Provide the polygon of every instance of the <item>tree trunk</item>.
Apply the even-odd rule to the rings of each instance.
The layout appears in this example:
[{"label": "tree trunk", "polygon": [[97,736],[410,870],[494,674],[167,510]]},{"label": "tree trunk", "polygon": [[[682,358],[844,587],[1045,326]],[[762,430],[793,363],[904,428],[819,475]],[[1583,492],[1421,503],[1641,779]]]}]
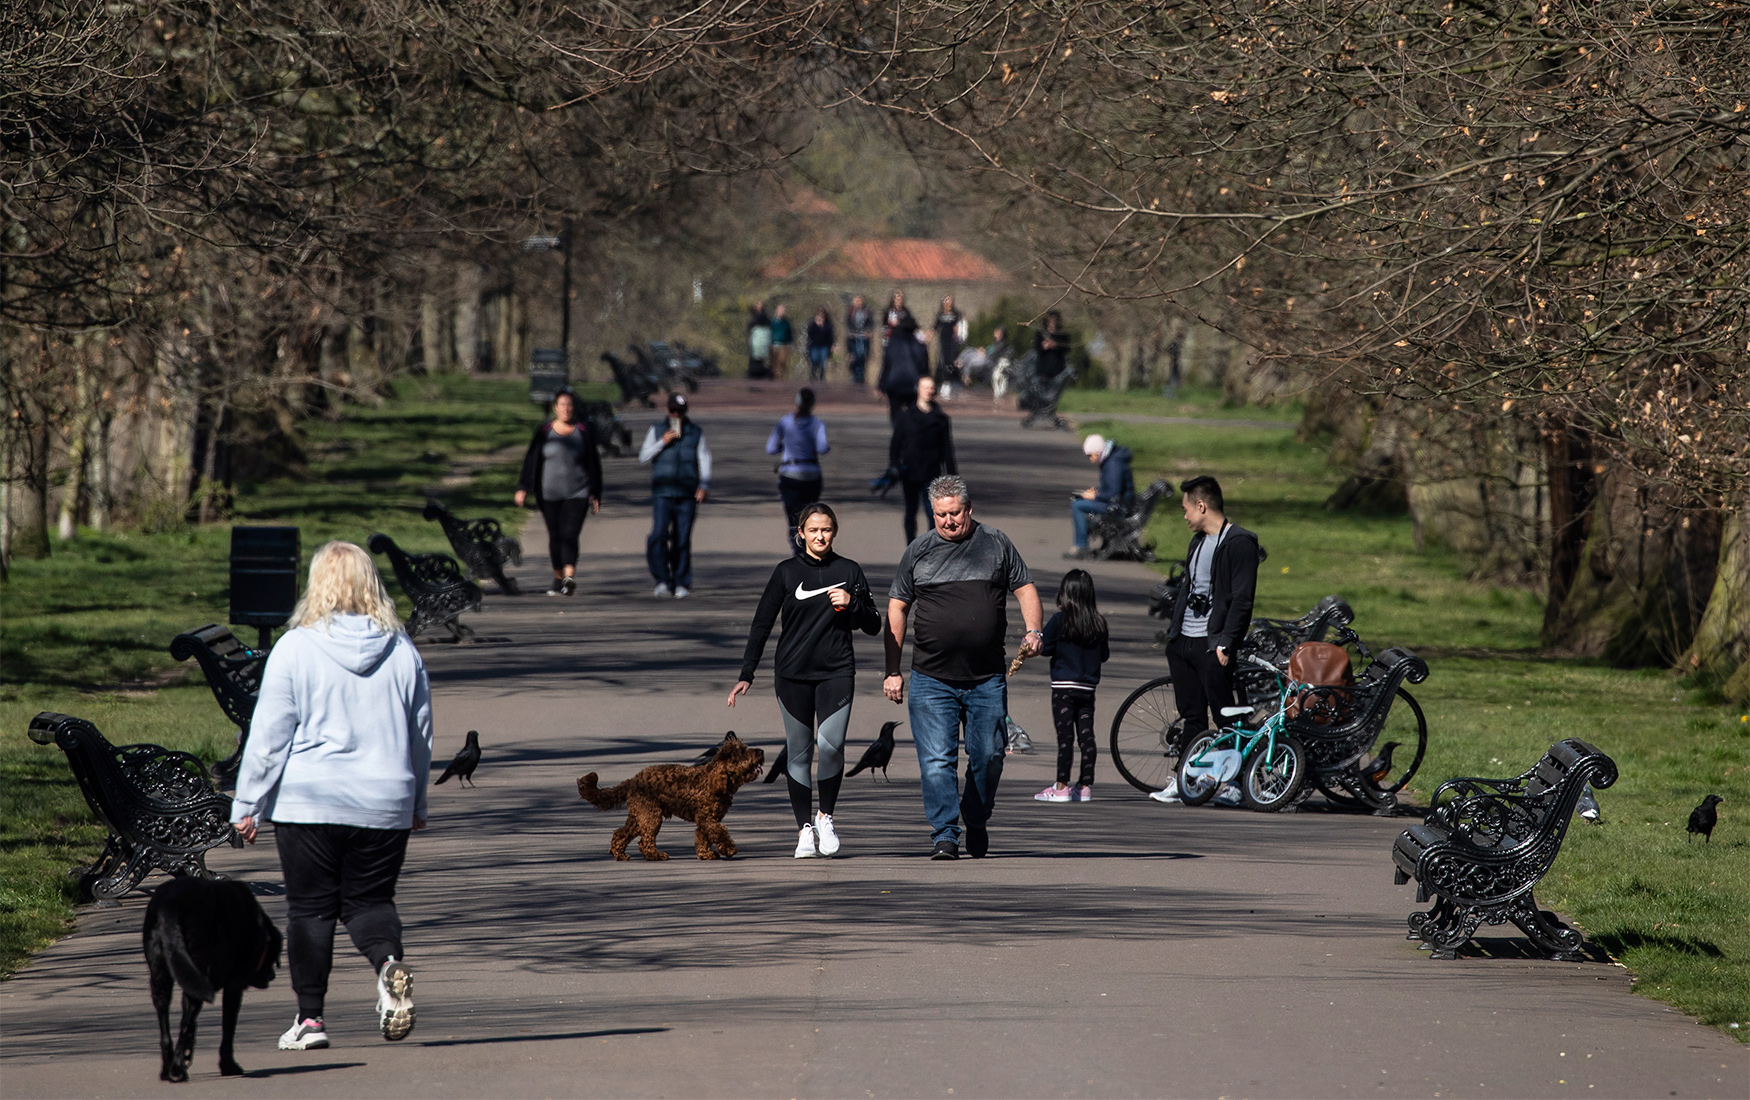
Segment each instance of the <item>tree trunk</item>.
[{"label": "tree trunk", "polygon": [[98,416],[96,445],[91,455],[90,470],[90,524],[93,529],[100,532],[108,529],[112,501],[111,434],[113,414],[101,411]]},{"label": "tree trunk", "polygon": [[1545,434],[1546,460],[1550,489],[1549,500],[1551,547],[1549,558],[1548,596],[1543,629],[1543,640],[1546,645],[1554,643],[1560,617],[1585,553],[1596,488],[1596,475],[1589,445],[1566,425],[1556,425]]},{"label": "tree trunk", "polygon": [[453,367],[453,347],[444,330],[444,318],[437,294],[425,293],[420,296],[420,336],[423,366],[426,373],[438,373],[447,371]]},{"label": "tree trunk", "polygon": [[68,428],[67,470],[58,517],[58,539],[69,542],[75,536],[81,501],[85,494],[87,462],[93,418],[92,414],[94,381],[87,335],[82,333],[73,338],[70,356],[74,372],[75,403]]},{"label": "tree trunk", "polygon": [[456,304],[454,332],[455,342],[455,358],[458,368],[465,373],[474,373],[479,367],[480,323],[480,288],[484,273],[480,266],[470,263],[458,264],[455,292]]},{"label": "tree trunk", "polygon": [[1736,510],[1726,515],[1720,545],[1720,554],[1712,591],[1694,639],[1682,665],[1729,700],[1740,705],[1750,703],[1750,494],[1739,501]]}]

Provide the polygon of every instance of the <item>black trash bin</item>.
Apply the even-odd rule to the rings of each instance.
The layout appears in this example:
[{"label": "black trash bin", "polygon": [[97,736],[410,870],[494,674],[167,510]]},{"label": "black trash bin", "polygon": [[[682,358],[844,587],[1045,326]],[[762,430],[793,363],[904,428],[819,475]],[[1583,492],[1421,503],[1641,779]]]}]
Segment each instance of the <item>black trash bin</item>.
[{"label": "black trash bin", "polygon": [[233,526],[230,556],[230,624],[258,627],[260,648],[267,649],[271,644],[271,630],[288,622],[298,598],[298,573],[300,562],[300,528],[288,526],[263,527]]}]

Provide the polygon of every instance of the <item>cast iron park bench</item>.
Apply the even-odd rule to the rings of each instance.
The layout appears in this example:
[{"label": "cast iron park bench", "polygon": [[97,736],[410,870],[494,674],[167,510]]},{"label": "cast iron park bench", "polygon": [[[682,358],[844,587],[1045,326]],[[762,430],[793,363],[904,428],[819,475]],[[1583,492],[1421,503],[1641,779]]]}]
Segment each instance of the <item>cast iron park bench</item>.
[{"label": "cast iron park bench", "polygon": [[1151,514],[1159,500],[1168,493],[1170,487],[1165,480],[1157,480],[1135,496],[1131,507],[1117,506],[1090,517],[1088,526],[1089,544],[1096,560],[1121,560],[1152,562],[1156,560],[1152,540],[1147,537],[1146,530]]},{"label": "cast iron park bench", "polygon": [[222,789],[234,783],[246,742],[267,652],[243,645],[226,626],[208,624],[177,636],[172,641],[169,652],[178,661],[196,659],[221,709],[238,730],[236,750],[228,757],[211,765],[211,775]]},{"label": "cast iron park bench", "polygon": [[457,621],[463,611],[480,609],[483,593],[479,586],[466,579],[455,559],[441,553],[407,554],[387,535],[376,533],[368,541],[368,549],[374,554],[387,554],[399,585],[413,603],[414,611],[407,624],[409,636],[416,638],[424,631],[434,626],[446,627],[457,642],[473,637],[473,631]]},{"label": "cast iron park bench", "polygon": [[[1285,729],[1306,750],[1308,790],[1316,786],[1331,803],[1388,817],[1396,810],[1396,795],[1416,773],[1426,753],[1426,719],[1414,697],[1403,688],[1404,683],[1420,684],[1430,672],[1423,658],[1396,646],[1375,657],[1346,624],[1337,627],[1336,642],[1352,645],[1370,663],[1352,685],[1310,685],[1296,688]],[[1372,754],[1383,733],[1405,755],[1383,760]],[[1402,708],[1393,719],[1393,706]]]},{"label": "cast iron park bench", "polygon": [[519,540],[504,533],[499,521],[490,517],[468,521],[457,518],[436,500],[429,500],[423,509],[423,518],[440,523],[450,544],[467,569],[469,578],[478,582],[491,578],[505,594],[517,594],[517,581],[505,574],[506,564],[521,565],[522,549]]},{"label": "cast iron park bench", "polygon": [[1594,746],[1577,738],[1556,742],[1534,768],[1513,779],[1456,778],[1440,786],[1423,823],[1406,829],[1394,843],[1395,882],[1417,881],[1417,903],[1435,900],[1432,909],[1409,916],[1409,939],[1423,941],[1438,959],[1452,959],[1482,923],[1497,925],[1512,921],[1553,960],[1577,959],[1584,936],[1535,904],[1532,889],[1554,862],[1584,787],[1609,788],[1619,775],[1614,761]]},{"label": "cast iron park bench", "polygon": [[89,806],[110,833],[97,863],[69,869],[100,906],[113,906],[153,870],[212,878],[219,877],[205,867],[205,852],[225,843],[241,848],[242,842],[229,821],[231,802],[211,787],[203,763],[194,755],[151,744],[111,745],[91,722],[62,714],[42,711],[30,721],[28,732],[33,742],[60,746]]}]

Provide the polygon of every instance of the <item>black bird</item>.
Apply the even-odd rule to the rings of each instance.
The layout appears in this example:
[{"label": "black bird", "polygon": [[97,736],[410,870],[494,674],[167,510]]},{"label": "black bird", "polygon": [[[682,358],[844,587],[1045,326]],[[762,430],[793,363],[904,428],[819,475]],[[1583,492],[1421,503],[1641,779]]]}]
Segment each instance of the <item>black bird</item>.
[{"label": "black bird", "polygon": [[735,736],[734,731],[727,731],[724,740],[717,743],[696,757],[690,762],[691,766],[703,766],[709,764],[715,757],[729,737]]},{"label": "black bird", "polygon": [[769,784],[775,782],[778,776],[787,772],[787,745],[780,749],[774,762],[765,777],[764,782]]},{"label": "black bird", "polygon": [[454,775],[463,786],[473,786],[472,777],[481,759],[481,753],[478,730],[471,730],[467,733],[465,746],[459,751],[436,782],[439,786]]},{"label": "black bird", "polygon": [[1380,750],[1377,756],[1366,767],[1362,774],[1363,780],[1374,787],[1380,786],[1391,772],[1393,754],[1396,748],[1401,747],[1401,743],[1389,740]]},{"label": "black bird", "polygon": [[1716,794],[1710,794],[1690,813],[1687,824],[1688,840],[1692,844],[1694,834],[1701,833],[1711,845],[1711,833],[1717,823],[1717,812],[1715,807],[1724,800]]},{"label": "black bird", "polygon": [[897,720],[884,723],[877,738],[868,748],[858,762],[847,775],[854,776],[865,770],[872,771],[879,768],[883,773],[883,778],[887,779],[887,769],[893,755],[895,744],[894,731],[901,723]]}]

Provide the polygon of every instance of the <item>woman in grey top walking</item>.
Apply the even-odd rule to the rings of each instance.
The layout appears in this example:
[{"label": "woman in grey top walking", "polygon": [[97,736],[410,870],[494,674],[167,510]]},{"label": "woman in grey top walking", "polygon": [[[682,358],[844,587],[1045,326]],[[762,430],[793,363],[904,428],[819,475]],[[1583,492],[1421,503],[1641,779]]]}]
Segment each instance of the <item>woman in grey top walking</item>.
[{"label": "woman in grey top walking", "polygon": [[581,532],[587,514],[599,512],[602,487],[602,472],[597,441],[589,423],[578,419],[575,393],[566,388],[555,395],[552,419],[537,427],[526,454],[514,500],[520,508],[532,494],[546,522],[554,581],[547,594],[571,596],[576,589],[575,574]]}]

